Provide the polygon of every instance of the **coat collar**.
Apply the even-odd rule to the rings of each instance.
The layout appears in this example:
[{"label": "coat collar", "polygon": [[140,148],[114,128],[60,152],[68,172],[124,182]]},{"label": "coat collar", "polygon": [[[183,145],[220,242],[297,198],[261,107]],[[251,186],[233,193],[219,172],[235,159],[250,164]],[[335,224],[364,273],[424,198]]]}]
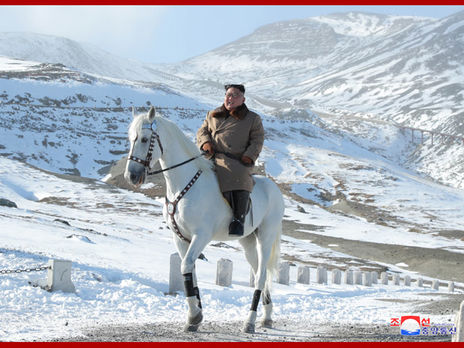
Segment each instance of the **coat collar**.
[{"label": "coat collar", "polygon": [[237,119],[241,120],[245,118],[249,110],[245,104],[243,104],[237,108],[231,112],[230,112],[226,109],[224,105],[221,106],[212,111],[211,116],[216,118],[223,117],[225,118],[230,115],[236,119]]}]

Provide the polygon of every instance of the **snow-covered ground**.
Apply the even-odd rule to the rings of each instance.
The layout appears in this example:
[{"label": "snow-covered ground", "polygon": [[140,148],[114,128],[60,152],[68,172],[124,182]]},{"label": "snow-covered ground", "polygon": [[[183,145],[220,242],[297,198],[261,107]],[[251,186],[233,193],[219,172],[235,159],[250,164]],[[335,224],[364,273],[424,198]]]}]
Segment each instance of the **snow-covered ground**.
[{"label": "snow-covered ground", "polygon": [[[0,158],[0,190],[2,197],[16,202],[18,208],[0,207],[1,227],[0,269],[22,269],[45,264],[51,259],[67,259],[72,261],[72,279],[77,293],[50,292],[31,286],[27,282],[46,277],[45,273],[26,273],[0,274],[0,304],[1,312],[0,341],[47,340],[60,337],[79,336],[85,328],[109,324],[136,324],[166,322],[181,322],[185,321],[186,304],[183,296],[165,296],[169,286],[169,257],[175,251],[170,230],[166,228],[161,215],[163,201],[151,199],[143,195],[112,187],[97,181],[85,182],[69,181],[5,158]],[[289,286],[275,283],[273,297],[276,320],[308,321],[308,325],[320,325],[324,323],[390,325],[391,318],[411,314],[412,306],[381,300],[394,299],[426,301],[438,291],[426,288],[385,285],[364,286],[331,284],[325,285],[316,284],[314,268],[310,285],[296,284],[296,267],[291,267],[291,281]],[[228,249],[213,243],[203,251],[208,261],[198,260],[197,267],[206,321],[227,321],[244,320],[248,311],[253,291],[249,286],[249,268],[237,242],[231,242]],[[334,214],[304,215],[298,212],[296,204],[286,198],[286,218],[308,222],[308,216],[335,231],[344,231],[345,236],[362,239],[369,237],[359,231],[368,223],[346,218],[334,219]],[[341,255],[329,249],[322,248],[310,242],[283,236],[282,251],[304,258],[312,254]],[[230,289],[215,285],[216,263],[221,257],[233,260],[233,283]],[[403,234],[400,241],[405,244],[416,244],[415,234]],[[446,322],[453,319],[453,315],[429,316],[432,322]],[[428,237],[427,242],[430,247],[448,246],[441,240]],[[390,264],[390,269],[417,276]],[[447,201],[435,203],[442,208]],[[447,288],[441,287],[440,292],[447,292]]]},{"label": "snow-covered ground", "polygon": [[[163,222],[161,211],[164,201],[110,186],[97,180],[75,177],[71,180],[30,167],[10,158],[19,158],[46,170],[98,178],[100,169],[121,157],[127,149],[126,130],[131,117],[129,107],[154,105],[193,139],[207,109],[214,108],[224,95],[221,82],[228,75],[208,76],[204,72],[220,71],[211,66],[186,74],[179,66],[168,68],[131,64],[96,54],[99,65],[90,70],[86,61],[63,61],[58,53],[58,62],[73,68],[0,57],[1,87],[0,149],[5,157],[0,157],[0,197],[17,203],[18,209],[0,206],[0,341],[27,341],[79,336],[89,328],[105,325],[123,325],[166,322],[175,324],[185,322],[186,304],[183,296],[168,296],[169,256],[175,252],[171,233]],[[303,60],[301,67],[280,59],[258,71],[248,58],[240,56],[235,66],[241,70],[251,68],[247,84],[247,104],[262,115],[266,131],[265,145],[259,161],[285,192],[286,221],[300,223],[296,232],[314,236],[303,239],[282,235],[282,255],[294,261],[290,286],[274,283],[275,322],[307,322],[307,327],[336,324],[390,326],[391,319],[417,312],[412,306],[444,295],[448,290],[388,285],[361,286],[331,284],[315,284],[315,269],[311,269],[311,285],[295,284],[297,265],[323,263],[338,267],[359,267],[355,256],[339,253],[335,244],[324,247],[309,240],[317,235],[359,242],[359,249],[368,244],[417,247],[463,255],[462,231],[464,196],[461,163],[462,146],[435,142],[435,146],[411,143],[411,135],[390,124],[379,125],[380,115],[386,120],[407,124],[413,120],[428,130],[449,123],[456,104],[453,98],[431,99],[434,89],[425,90],[420,100],[433,101],[436,113],[415,118],[397,111],[409,105],[419,87],[409,90],[410,84],[425,72],[420,67],[412,73],[378,75],[396,62],[387,58],[387,65],[373,64],[366,71],[362,66],[342,71],[351,75],[345,82],[336,80],[337,70],[325,76],[330,83],[318,83],[305,73],[310,65]],[[205,321],[230,322],[245,320],[254,290],[248,286],[250,271],[237,241],[225,244],[212,244],[203,251],[208,260],[198,260],[197,264]],[[2,270],[13,270],[45,265],[49,259],[71,259],[76,293],[48,292],[28,284],[46,277],[45,272],[1,273]],[[230,258],[234,265],[233,285],[229,289],[215,285],[216,263],[221,258]],[[408,264],[392,258],[390,263],[376,263],[390,271],[431,280],[408,269]],[[443,85],[460,83],[462,74],[443,72]],[[363,90],[362,76],[379,76],[376,88]],[[453,321],[453,314],[427,315],[433,324]],[[230,60],[203,56],[202,65],[227,60],[226,72],[232,74]],[[315,116],[309,108],[314,103],[325,116]],[[359,28],[348,23],[339,30],[348,32]],[[60,52],[66,47],[61,40],[52,40]],[[444,186],[427,179],[426,174],[453,187]],[[355,203],[367,212],[350,211]],[[15,49],[9,40],[4,40],[5,47]],[[278,96],[276,86],[287,85]],[[150,82],[121,80],[145,78]],[[414,61],[405,60],[405,70]],[[369,118],[370,122],[360,121],[359,117]],[[394,91],[400,98],[389,98]],[[456,291],[462,294],[462,283]],[[23,47],[30,52],[30,43]],[[282,74],[272,75],[278,69]]]}]

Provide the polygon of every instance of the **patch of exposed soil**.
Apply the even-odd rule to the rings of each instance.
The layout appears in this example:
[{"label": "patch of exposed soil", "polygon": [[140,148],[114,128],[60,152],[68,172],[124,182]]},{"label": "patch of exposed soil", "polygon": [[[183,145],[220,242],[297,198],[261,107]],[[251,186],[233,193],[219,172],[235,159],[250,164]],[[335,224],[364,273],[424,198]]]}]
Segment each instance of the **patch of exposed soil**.
[{"label": "patch of exposed soil", "polygon": [[437,336],[401,336],[399,327],[390,327],[387,322],[383,325],[334,325],[330,323],[318,323],[318,325],[309,325],[302,322],[293,322],[286,320],[278,320],[272,329],[257,327],[255,334],[246,334],[241,331],[242,323],[237,321],[211,322],[205,321],[195,333],[183,331],[184,324],[171,322],[140,325],[116,326],[104,326],[97,329],[90,329],[81,336],[56,341],[90,342],[360,342],[364,341],[381,342],[405,342],[410,341],[451,342],[451,335]]}]

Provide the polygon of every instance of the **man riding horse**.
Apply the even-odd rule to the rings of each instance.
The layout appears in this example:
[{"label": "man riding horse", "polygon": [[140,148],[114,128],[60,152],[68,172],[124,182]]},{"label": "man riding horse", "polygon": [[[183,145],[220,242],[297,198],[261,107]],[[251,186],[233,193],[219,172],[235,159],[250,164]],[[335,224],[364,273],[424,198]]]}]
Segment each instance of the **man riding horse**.
[{"label": "man riding horse", "polygon": [[247,212],[250,193],[255,183],[251,175],[255,163],[262,149],[264,140],[264,130],[260,116],[249,110],[245,104],[245,89],[244,85],[231,84],[225,86],[225,96],[223,105],[207,113],[206,118],[197,133],[197,143],[200,149],[214,156],[216,171],[220,189],[224,197],[229,203],[233,210],[233,219],[229,226],[229,235],[243,236],[245,217]]},{"label": "man riding horse", "polygon": [[[130,150],[124,176],[126,180],[136,186],[140,186],[150,174],[163,173],[166,183],[166,203],[163,209],[163,214],[167,224],[173,232],[173,239],[182,261],[180,269],[184,280],[184,287],[188,308],[186,331],[196,331],[203,320],[203,313],[195,267],[195,263],[206,246],[213,240],[219,241],[237,239],[244,251],[247,260],[252,268],[255,281],[251,305],[243,327],[243,332],[254,333],[259,301],[263,303],[263,327],[272,327],[271,282],[278,269],[283,215],[285,207],[282,195],[278,187],[271,179],[264,176],[250,176],[251,169],[245,165],[248,161],[252,166],[262,147],[263,132],[260,117],[248,111],[244,104],[243,87],[226,88],[227,94],[224,106],[209,113],[204,125],[211,133],[202,144],[204,149],[216,154],[218,172],[227,172],[234,165],[243,177],[233,176],[217,176],[212,162],[203,158],[198,148],[179,128],[175,123],[156,115],[153,107],[145,114],[135,115],[129,130]],[[231,193],[232,201],[235,205],[235,218],[240,225],[232,223],[232,232],[242,233],[234,230],[243,227],[243,236],[228,236],[231,213],[230,207],[223,198],[222,192],[238,191],[247,192]],[[253,188],[251,195],[254,203],[253,218],[243,224],[249,192]],[[161,163],[161,170],[151,171],[157,162]],[[206,142],[210,142],[209,150],[204,147]],[[256,144],[256,138],[262,139]]]}]

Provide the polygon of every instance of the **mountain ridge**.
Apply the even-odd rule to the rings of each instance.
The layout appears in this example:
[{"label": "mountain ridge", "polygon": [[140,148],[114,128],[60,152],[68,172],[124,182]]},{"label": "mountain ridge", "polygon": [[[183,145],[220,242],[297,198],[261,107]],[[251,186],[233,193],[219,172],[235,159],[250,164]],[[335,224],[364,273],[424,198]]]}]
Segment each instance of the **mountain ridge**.
[{"label": "mountain ridge", "polygon": [[[432,130],[458,136],[464,136],[463,110],[464,88],[462,79],[464,67],[459,58],[464,52],[464,11],[441,19],[402,17],[357,13],[339,14],[275,23],[264,26],[247,36],[209,52],[178,64],[160,65],[139,63],[112,56],[106,52],[61,38],[32,34],[0,34],[0,54],[19,57],[16,71],[13,63],[4,63],[0,69],[4,84],[12,84],[14,79],[54,80],[67,88],[49,85],[52,95],[29,98],[27,89],[19,89],[17,95],[4,92],[3,103],[12,104],[35,99],[35,104],[48,103],[50,118],[54,108],[84,99],[82,113],[89,115],[88,108],[115,108],[148,105],[153,102],[165,107],[161,96],[177,100],[181,109],[199,109],[193,113],[200,115],[223,99],[223,82],[244,82],[247,87],[247,105],[263,114],[288,120],[305,118],[309,122],[314,111],[345,117],[360,117],[367,120],[388,122],[395,125]],[[464,185],[464,164],[454,159],[464,155],[461,145],[445,141],[431,143],[430,137],[426,137],[425,143],[414,143],[415,148],[401,164],[444,183],[459,186]],[[317,43],[329,38],[327,45],[319,48],[316,56],[304,55],[308,47],[299,48],[295,57],[294,43],[308,41],[309,36],[313,41],[309,45],[317,48]],[[77,82],[77,90],[87,83],[88,92],[71,91],[69,87]],[[36,113],[32,107],[18,105],[24,113]],[[32,69],[25,58],[41,62]],[[70,90],[69,96],[54,96],[58,91]],[[254,59],[245,52],[256,54],[249,47],[255,48],[260,59]],[[161,94],[152,101],[148,100],[152,90]],[[108,118],[122,125],[118,119],[124,116],[120,114]],[[238,49],[232,57],[226,54],[234,47]],[[356,37],[341,34],[352,33],[357,25]],[[42,54],[44,50],[49,50],[50,58]],[[358,126],[348,130],[356,134]],[[189,100],[186,105],[181,99],[185,96]],[[376,32],[376,38],[365,34]],[[91,127],[92,121],[80,128]],[[141,98],[134,96],[143,90]],[[75,155],[69,154],[71,163]],[[118,95],[108,95],[117,90]],[[123,95],[129,90],[130,97]]]}]

